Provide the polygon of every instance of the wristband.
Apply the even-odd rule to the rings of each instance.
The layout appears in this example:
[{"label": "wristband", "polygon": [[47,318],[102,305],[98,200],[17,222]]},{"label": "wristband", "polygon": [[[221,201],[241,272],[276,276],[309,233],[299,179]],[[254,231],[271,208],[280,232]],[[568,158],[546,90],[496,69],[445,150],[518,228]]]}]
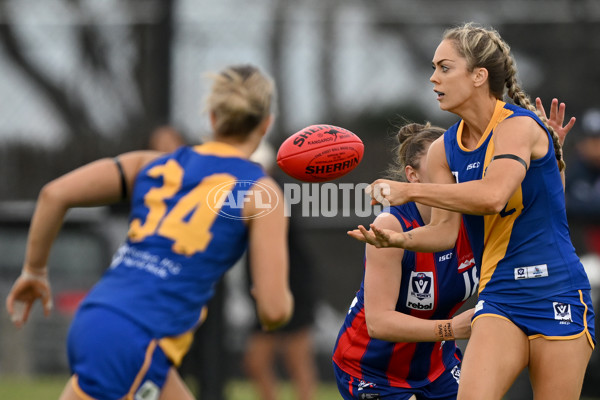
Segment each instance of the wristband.
[{"label": "wristband", "polygon": [[445,322],[440,322],[436,323],[434,330],[434,333],[437,338],[441,341],[450,340],[454,340],[453,330],[452,328],[451,321],[443,321]]}]

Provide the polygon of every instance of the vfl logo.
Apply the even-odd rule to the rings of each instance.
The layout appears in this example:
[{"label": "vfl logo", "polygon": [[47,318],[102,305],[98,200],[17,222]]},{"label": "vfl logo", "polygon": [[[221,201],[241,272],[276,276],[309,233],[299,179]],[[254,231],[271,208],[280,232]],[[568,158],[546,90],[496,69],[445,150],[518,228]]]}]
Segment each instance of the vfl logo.
[{"label": "vfl logo", "polygon": [[425,298],[431,297],[430,291],[432,278],[428,277],[425,273],[417,273],[416,277],[413,277],[412,282],[412,286],[413,292],[418,299],[422,300]]},{"label": "vfl logo", "polygon": [[568,323],[572,322],[571,311],[570,304],[563,303],[557,302],[553,302],[553,306],[555,318],[555,320],[568,322]]},{"label": "vfl logo", "polygon": [[418,310],[432,310],[434,303],[434,283],[433,272],[418,272],[412,271],[409,281],[409,286],[407,296],[406,307]]},{"label": "vfl logo", "polygon": [[514,269],[514,274],[515,280],[537,278],[541,278],[549,276],[547,264],[541,264],[539,265],[522,267],[518,267]]}]

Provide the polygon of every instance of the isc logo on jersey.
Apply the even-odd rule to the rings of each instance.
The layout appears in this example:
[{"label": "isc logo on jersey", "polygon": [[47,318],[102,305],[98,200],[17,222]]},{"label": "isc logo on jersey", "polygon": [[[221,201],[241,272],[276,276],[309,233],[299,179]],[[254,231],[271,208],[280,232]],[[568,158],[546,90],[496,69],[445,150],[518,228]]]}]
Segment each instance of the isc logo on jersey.
[{"label": "isc logo on jersey", "polygon": [[408,292],[406,307],[418,310],[432,310],[434,302],[434,290],[433,292],[434,283],[433,272],[416,272],[412,271],[410,278],[410,286]]}]

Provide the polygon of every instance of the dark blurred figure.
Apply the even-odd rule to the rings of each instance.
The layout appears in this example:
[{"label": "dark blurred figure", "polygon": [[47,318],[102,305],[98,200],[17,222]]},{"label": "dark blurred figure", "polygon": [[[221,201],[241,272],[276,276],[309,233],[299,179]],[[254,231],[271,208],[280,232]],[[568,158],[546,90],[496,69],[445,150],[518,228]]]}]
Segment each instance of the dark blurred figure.
[{"label": "dark blurred figure", "polygon": [[[600,164],[600,108],[593,108],[586,111],[576,125],[573,134],[574,145],[571,152],[564,155],[567,159],[565,197],[566,195],[566,209],[571,230],[573,243],[589,278],[592,289],[592,299],[595,309],[600,308]],[[600,355],[596,349],[592,354],[586,373],[582,390],[582,396],[588,396],[592,399],[600,398]],[[519,377],[506,395],[506,399],[513,400],[528,400],[533,398],[533,394],[528,377],[527,368]],[[596,315],[595,326],[600,326],[600,315]],[[600,340],[600,332],[596,332],[596,340]]]},{"label": "dark blurred figure", "polygon": [[566,173],[566,205],[569,218],[574,220],[583,230],[583,239],[582,248],[577,250],[581,253],[594,253],[600,256],[600,108],[588,110],[583,116],[580,130],[581,134],[575,145],[575,155],[569,163]]},{"label": "dark blurred figure", "polygon": [[[593,108],[586,111],[581,120],[580,133],[576,140],[574,151],[566,169],[566,207],[568,216],[574,232],[574,244],[589,277],[592,288],[592,299],[596,308],[600,307],[600,108]],[[582,394],[595,398],[600,398],[600,357],[598,351],[594,351],[587,369]],[[596,315],[596,326],[600,326],[600,315]],[[600,340],[600,332],[596,332],[596,340]]]},{"label": "dark blurred figure", "polygon": [[[306,245],[301,239],[301,233],[293,217],[294,209],[289,220],[289,233],[288,237],[290,269],[289,274],[290,287],[295,300],[294,313],[289,323],[277,332],[264,332],[257,323],[247,341],[243,362],[246,373],[253,381],[261,400],[278,400],[281,396],[279,382],[282,375],[278,366],[280,360],[292,383],[296,400],[315,400],[318,380],[312,332],[314,321],[316,295],[314,275],[314,262]],[[275,152],[264,140],[250,159],[262,165],[268,174],[274,176]],[[279,184],[284,185],[279,178],[275,177]]]}]

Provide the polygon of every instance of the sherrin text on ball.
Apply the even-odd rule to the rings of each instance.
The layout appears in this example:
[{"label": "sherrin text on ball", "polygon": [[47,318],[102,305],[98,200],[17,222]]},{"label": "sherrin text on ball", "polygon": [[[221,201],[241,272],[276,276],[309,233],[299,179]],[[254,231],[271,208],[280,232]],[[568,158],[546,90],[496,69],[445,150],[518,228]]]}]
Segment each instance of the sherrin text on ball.
[{"label": "sherrin text on ball", "polygon": [[325,182],[341,177],[356,168],[362,159],[364,151],[364,146],[362,140],[352,132],[344,128],[325,124],[321,125],[310,125],[288,137],[281,145],[277,154],[277,163],[284,172],[292,177],[305,182]]}]

